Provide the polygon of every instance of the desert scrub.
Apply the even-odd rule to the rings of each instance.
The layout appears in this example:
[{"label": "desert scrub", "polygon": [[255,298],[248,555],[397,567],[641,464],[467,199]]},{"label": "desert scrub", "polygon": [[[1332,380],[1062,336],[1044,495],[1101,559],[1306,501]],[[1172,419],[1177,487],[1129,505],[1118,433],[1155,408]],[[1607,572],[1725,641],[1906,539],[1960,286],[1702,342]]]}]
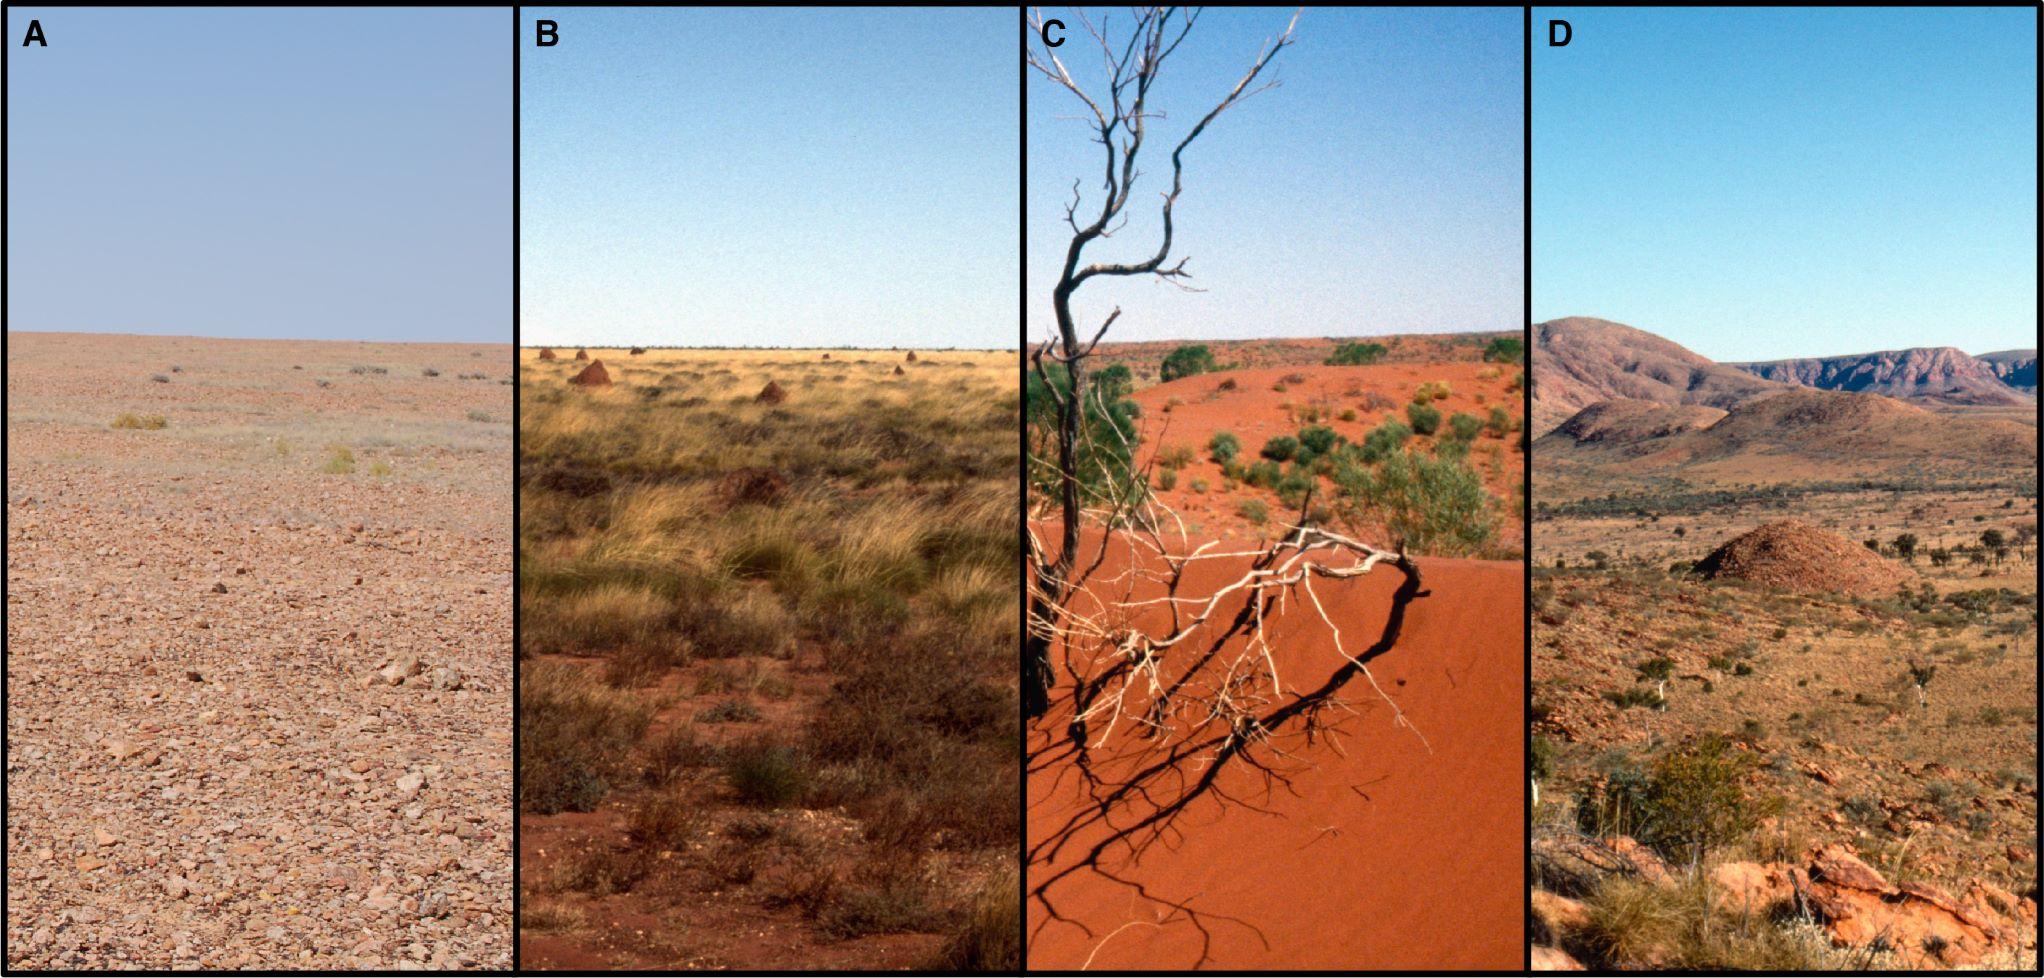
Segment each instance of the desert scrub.
[{"label": "desert scrub", "polygon": [[110,427],[117,429],[150,430],[159,430],[167,427],[167,419],[162,415],[151,414],[143,415],[130,412],[122,412],[112,421]]},{"label": "desert scrub", "polygon": [[1457,412],[1448,418],[1450,433],[1455,438],[1465,442],[1474,441],[1484,429],[1484,422],[1471,414],[1461,412]]},{"label": "desert scrub", "polygon": [[344,475],[351,474],[355,471],[357,463],[353,452],[345,446],[336,445],[328,447],[328,456],[321,470],[328,474]]},{"label": "desert scrub", "polygon": [[1379,362],[1388,351],[1385,345],[1374,342],[1349,341],[1338,344],[1335,350],[1324,362],[1330,366],[1353,365],[1367,365]]},{"label": "desert scrub", "polygon": [[1409,448],[1389,455],[1373,469],[1354,466],[1340,468],[1334,476],[1346,520],[1362,526],[1378,520],[1413,553],[1457,557],[1477,552],[1495,537],[1498,518],[1492,498],[1486,493],[1477,475],[1462,461],[1452,458],[1431,457]]},{"label": "desert scrub", "polygon": [[1267,440],[1260,450],[1260,455],[1267,460],[1279,463],[1291,460],[1299,453],[1300,441],[1295,437],[1287,435],[1280,435]]},{"label": "desert scrub", "polygon": [[963,917],[934,959],[927,963],[928,970],[950,974],[980,974],[1018,971],[1021,964],[1021,931],[1020,908],[1017,901],[1018,881],[1013,870],[1005,869],[990,878],[975,894]]},{"label": "desert scrub", "polygon": [[620,694],[598,684],[585,670],[573,665],[541,662],[526,665],[519,678],[519,807],[524,812],[592,811],[622,773],[631,748],[651,721],[651,707],[629,694]]},{"label": "desert scrub", "polygon": [[807,759],[795,747],[764,738],[753,738],[742,742],[725,751],[720,761],[726,781],[737,800],[745,804],[766,807],[782,807],[798,801],[808,789],[810,775]]},{"label": "desert scrub", "polygon": [[1646,770],[1617,766],[1599,783],[1586,788],[1577,801],[1578,826],[1595,836],[1629,834],[1677,862],[1695,865],[1713,851],[1748,838],[1760,821],[1780,810],[1780,799],[1751,792],[1745,784],[1758,766],[1753,755],[1738,750],[1723,735],[1709,735],[1663,753]]},{"label": "desert scrub", "polygon": [[1440,411],[1422,400],[1416,399],[1406,406],[1406,415],[1412,431],[1423,436],[1431,436],[1438,431],[1442,418]]},{"label": "desert scrub", "polygon": [[1671,887],[1615,875],[1607,878],[1585,901],[1590,924],[1569,942],[1590,969],[1649,969],[1753,972],[1782,974],[1827,970],[1858,970],[1868,963],[1853,964],[1850,952],[1834,952],[1821,929],[1789,918],[1776,919],[1764,914],[1742,914],[1713,904],[1711,886],[1699,871],[1690,871]]},{"label": "desert scrub", "polygon": [[756,706],[741,697],[721,701],[711,706],[699,710],[695,715],[695,722],[709,724],[758,722],[762,717]]},{"label": "desert scrub", "polygon": [[1230,432],[1222,431],[1213,434],[1208,443],[1209,458],[1216,463],[1224,464],[1234,461],[1241,451],[1241,444],[1239,438]]},{"label": "desert scrub", "polygon": [[628,824],[628,832],[636,846],[653,851],[685,851],[689,843],[701,835],[705,827],[706,819],[702,810],[688,799],[683,792],[671,789],[653,791],[642,795],[632,809]]}]

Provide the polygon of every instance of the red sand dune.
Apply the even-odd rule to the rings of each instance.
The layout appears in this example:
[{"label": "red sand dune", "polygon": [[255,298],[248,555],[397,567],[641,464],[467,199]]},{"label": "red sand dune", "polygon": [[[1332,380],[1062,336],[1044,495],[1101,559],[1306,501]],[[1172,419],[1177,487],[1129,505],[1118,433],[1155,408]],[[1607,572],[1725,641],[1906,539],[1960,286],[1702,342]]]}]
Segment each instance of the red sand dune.
[{"label": "red sand dune", "polygon": [[[1291,755],[1276,767],[1291,780],[1288,789],[1235,759],[1138,858],[1124,845],[1109,845],[1095,861],[1085,855],[1114,831],[1096,822],[1070,831],[1070,820],[1098,810],[1099,787],[1128,783],[1130,773],[1155,759],[1160,742],[1123,733],[1090,754],[1090,783],[1073,760],[1068,730],[1073,713],[1062,661],[1050,712],[1030,724],[1028,963],[1034,969],[1308,969],[1519,968],[1524,952],[1523,568],[1515,563],[1422,558],[1422,591],[1408,602],[1396,640],[1369,668],[1413,725],[1405,730],[1360,675],[1342,690],[1355,713],[1327,710],[1320,719],[1333,727],[1309,741],[1294,722],[1271,743]],[[1315,589],[1353,655],[1380,641],[1404,575],[1382,565],[1360,579],[1317,581]],[[1343,665],[1322,622],[1296,602],[1267,629],[1287,689],[1317,688]],[[1124,827],[1183,793],[1202,773],[1187,767],[1152,784],[1152,801],[1120,805],[1112,822]],[[1115,546],[1091,577],[1118,602],[1157,596],[1160,586],[1121,583],[1130,554]],[[1205,595],[1239,575],[1245,561],[1232,558],[1194,564],[1180,595]],[[1196,639],[1165,663],[1181,669],[1208,647]],[[1211,639],[1231,610],[1202,626]]]},{"label": "red sand dune", "polygon": [[[1422,383],[1446,380],[1453,393],[1434,404],[1445,417],[1461,411],[1486,419],[1491,407],[1503,407],[1515,421],[1524,419],[1524,394],[1507,390],[1520,366],[1473,361],[1389,362],[1366,366],[1306,366],[1217,371],[1147,387],[1132,395],[1141,409],[1142,463],[1163,447],[1184,446],[1194,450],[1194,461],[1183,470],[1174,490],[1156,490],[1159,501],[1202,527],[1206,534],[1254,536],[1258,531],[1236,512],[1239,502],[1250,497],[1266,500],[1275,514],[1285,510],[1272,492],[1243,487],[1224,493],[1221,466],[1210,459],[1207,446],[1214,433],[1227,430],[1240,438],[1244,462],[1255,462],[1262,445],[1273,436],[1294,434],[1307,423],[1294,412],[1318,407],[1323,423],[1351,441],[1361,442],[1371,429],[1389,419],[1405,420],[1406,406]],[[1502,472],[1493,472],[1484,455],[1472,455],[1471,463],[1493,495],[1506,500],[1523,481],[1524,453],[1516,450],[1520,435],[1515,431],[1503,440],[1481,436],[1477,443],[1484,452],[1501,447]],[[1510,506],[1505,508],[1496,539],[1503,541],[1523,540],[1523,529]],[[1194,480],[1204,480],[1208,492],[1194,491]],[[1343,411],[1357,412],[1353,421],[1340,420]]]}]

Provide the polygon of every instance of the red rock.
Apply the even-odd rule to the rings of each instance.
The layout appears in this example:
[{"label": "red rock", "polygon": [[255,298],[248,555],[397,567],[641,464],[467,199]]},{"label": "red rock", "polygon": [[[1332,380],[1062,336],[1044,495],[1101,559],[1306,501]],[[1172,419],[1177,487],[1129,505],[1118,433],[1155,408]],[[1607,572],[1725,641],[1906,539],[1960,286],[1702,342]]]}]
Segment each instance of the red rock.
[{"label": "red rock", "polygon": [[1838,844],[1832,844],[1824,847],[1812,856],[1810,871],[1813,881],[1876,893],[1883,893],[1889,890],[1889,883],[1875,870],[1866,864],[1847,848]]},{"label": "red rock", "polygon": [[549,361],[558,359],[558,355],[550,348],[542,348],[538,355],[538,360]]},{"label": "red rock", "polygon": [[1775,907],[1793,901],[1795,889],[1786,866],[1777,863],[1763,864],[1752,862],[1727,862],[1714,867],[1709,873],[1714,903],[1726,909],[1742,914],[1763,915]]},{"label": "red rock", "polygon": [[777,382],[769,381],[754,398],[757,403],[778,404],[785,402],[789,395]]}]

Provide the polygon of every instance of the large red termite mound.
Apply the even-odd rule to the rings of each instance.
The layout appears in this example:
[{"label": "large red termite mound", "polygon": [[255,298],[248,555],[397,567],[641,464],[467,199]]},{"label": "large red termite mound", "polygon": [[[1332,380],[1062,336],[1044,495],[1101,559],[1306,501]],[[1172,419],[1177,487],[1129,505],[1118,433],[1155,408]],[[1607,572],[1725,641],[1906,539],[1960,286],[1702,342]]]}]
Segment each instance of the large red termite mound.
[{"label": "large red termite mound", "polygon": [[589,387],[604,387],[611,386],[613,381],[601,360],[595,360],[570,379],[569,383],[580,386]]}]

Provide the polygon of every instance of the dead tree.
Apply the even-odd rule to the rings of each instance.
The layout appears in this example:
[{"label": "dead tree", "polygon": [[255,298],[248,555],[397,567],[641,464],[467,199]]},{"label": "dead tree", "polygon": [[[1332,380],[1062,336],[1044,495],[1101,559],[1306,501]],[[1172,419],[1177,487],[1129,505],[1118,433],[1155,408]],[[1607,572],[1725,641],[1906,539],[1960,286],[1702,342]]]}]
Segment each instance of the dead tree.
[{"label": "dead tree", "polygon": [[[1210,938],[1209,921],[1229,919],[1192,906],[1190,895],[1160,893],[1126,871],[1155,843],[1175,840],[1179,816],[1204,799],[1256,807],[1260,796],[1288,789],[1306,747],[1340,750],[1339,718],[1358,711],[1345,697],[1351,685],[1367,686],[1400,728],[1420,735],[1371,673],[1370,662],[1395,646],[1411,602],[1424,596],[1418,565],[1400,550],[1385,550],[1311,524],[1311,498],[1279,539],[1245,547],[1193,543],[1175,516],[1142,491],[1087,498],[1080,458],[1100,458],[1087,416],[1086,362],[1121,313],[1117,307],[1083,337],[1070,304],[1075,293],[1093,278],[1149,275],[1185,288],[1186,260],[1172,260],[1173,208],[1183,191],[1185,151],[1222,113],[1276,83],[1261,79],[1277,54],[1292,43],[1298,16],[1262,48],[1233,87],[1180,137],[1170,152],[1171,180],[1161,197],[1161,238],[1153,251],[1131,262],[1088,261],[1088,248],[1125,227],[1151,122],[1164,115],[1149,103],[1153,84],[1200,17],[1198,9],[1138,8],[1126,39],[1081,13],[1076,16],[1105,65],[1106,85],[1089,93],[1050,47],[1029,51],[1028,65],[1076,97],[1103,158],[1101,197],[1082,219],[1079,182],[1064,215],[1073,235],[1051,297],[1057,332],[1032,351],[1030,361],[1052,402],[1056,424],[1055,500],[1037,500],[1028,539],[1030,576],[1024,687],[1028,717],[1062,719],[1064,730],[1032,744],[1028,770],[1076,780],[1082,800],[1029,846],[1029,898],[1045,912],[1038,929],[1057,919],[1091,930],[1060,913],[1055,886],[1078,873],[1096,873],[1163,907]],[[1393,567],[1404,575],[1372,640],[1368,626],[1332,615],[1322,592],[1380,568]],[[1325,631],[1325,659],[1282,668],[1265,629],[1287,615]],[[1140,465],[1130,485],[1147,485],[1150,465]],[[1101,530],[1089,548],[1081,531],[1087,522]],[[1031,14],[1039,38],[1044,16]]]},{"label": "dead tree", "polygon": [[[1169,59],[1199,21],[1200,8],[1139,7],[1127,38],[1117,44],[1105,19],[1098,26],[1081,10],[1076,16],[1101,51],[1107,73],[1106,86],[1091,95],[1071,73],[1054,47],[1033,47],[1027,52],[1028,65],[1076,97],[1089,113],[1090,137],[1101,146],[1104,167],[1099,205],[1082,224],[1080,181],[1076,181],[1064,217],[1073,234],[1051,299],[1058,333],[1033,352],[1032,363],[1055,402],[1058,450],[1060,545],[1032,569],[1052,600],[1069,592],[1083,515],[1077,458],[1086,406],[1085,362],[1120,313],[1117,306],[1086,341],[1082,341],[1071,307],[1073,293],[1094,277],[1154,276],[1181,286],[1189,276],[1183,258],[1169,266],[1173,232],[1173,209],[1183,189],[1184,151],[1224,112],[1277,82],[1256,83],[1278,53],[1291,44],[1298,17],[1296,11],[1281,36],[1265,44],[1235,86],[1184,134],[1171,151],[1171,185],[1161,201],[1162,235],[1153,255],[1129,262],[1085,261],[1087,248],[1125,225],[1151,120],[1163,115],[1149,103],[1150,91]],[[1030,630],[1025,651],[1025,713],[1038,717],[1048,705],[1050,635]],[[1050,379],[1046,359],[1069,378],[1062,391]],[[1034,35],[1043,38],[1044,18],[1039,8],[1029,14]],[[1052,611],[1032,601],[1031,622]]]}]

